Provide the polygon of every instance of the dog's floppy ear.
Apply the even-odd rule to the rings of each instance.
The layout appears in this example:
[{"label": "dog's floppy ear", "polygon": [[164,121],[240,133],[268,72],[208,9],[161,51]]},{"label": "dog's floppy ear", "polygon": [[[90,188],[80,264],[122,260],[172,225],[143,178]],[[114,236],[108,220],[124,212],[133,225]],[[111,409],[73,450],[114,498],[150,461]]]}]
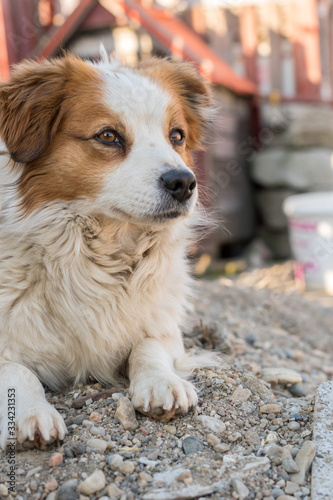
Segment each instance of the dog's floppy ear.
[{"label": "dog's floppy ear", "polygon": [[4,141],[13,160],[17,162],[25,163],[34,159],[44,151],[56,129],[59,120],[61,105],[64,99],[64,89],[66,77],[66,66],[62,60],[58,60],[38,62],[27,61],[18,65],[14,70],[10,82],[0,83],[0,135]]},{"label": "dog's floppy ear", "polygon": [[148,76],[158,81],[161,85],[179,98],[183,108],[186,120],[189,126],[187,141],[188,148],[194,150],[200,147],[206,127],[212,119],[213,115],[213,97],[212,90],[209,84],[199,73],[192,63],[171,59],[164,59],[152,58],[140,63],[139,69]]}]

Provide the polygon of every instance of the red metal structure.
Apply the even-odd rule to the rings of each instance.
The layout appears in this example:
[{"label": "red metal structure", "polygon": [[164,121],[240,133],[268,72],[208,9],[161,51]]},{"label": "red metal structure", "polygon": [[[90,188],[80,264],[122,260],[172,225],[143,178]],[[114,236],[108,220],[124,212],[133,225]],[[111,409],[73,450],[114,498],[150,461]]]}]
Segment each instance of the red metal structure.
[{"label": "red metal structure", "polygon": [[[103,0],[103,7],[98,0],[81,0],[78,6],[59,28],[51,25],[42,26],[36,14],[32,9],[33,2],[24,0],[15,0],[15,8],[18,2],[23,10],[23,17],[18,21],[17,10],[14,11],[14,3],[9,0],[0,0],[0,41],[1,45],[0,74],[1,79],[8,78],[11,65],[26,57],[48,57],[56,53],[74,34],[80,28],[100,28],[106,26],[117,26],[117,20],[113,14],[114,10],[120,11],[131,21],[148,31],[150,35],[174,54],[194,62],[204,74],[208,76],[213,83],[225,86],[237,94],[252,95],[256,94],[257,89],[254,83],[237,75],[230,66],[219,57],[205,42],[179,19],[168,12],[151,7],[147,8],[135,0]],[[43,3],[48,2],[52,12],[56,11],[56,0],[42,0]]]}]

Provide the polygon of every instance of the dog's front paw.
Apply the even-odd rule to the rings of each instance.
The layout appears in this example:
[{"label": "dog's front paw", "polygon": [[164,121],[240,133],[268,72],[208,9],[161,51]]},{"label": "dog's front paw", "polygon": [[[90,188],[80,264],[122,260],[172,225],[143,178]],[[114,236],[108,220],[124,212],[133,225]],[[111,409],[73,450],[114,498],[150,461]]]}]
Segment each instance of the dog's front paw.
[{"label": "dog's front paw", "polygon": [[185,414],[196,406],[198,399],[194,388],[192,384],[174,374],[163,377],[158,373],[153,373],[149,372],[141,374],[131,381],[130,390],[133,405],[140,412],[153,418],[166,422],[178,415]]},{"label": "dog's front paw", "polygon": [[[16,443],[19,448],[38,448],[43,449],[48,445],[57,440],[63,440],[67,430],[63,419],[56,409],[46,402],[42,402],[26,409],[21,409],[16,416]],[[12,440],[11,432],[8,431],[12,428],[8,424],[7,418],[3,420],[1,427],[0,447],[5,450],[8,444],[8,440]]]}]

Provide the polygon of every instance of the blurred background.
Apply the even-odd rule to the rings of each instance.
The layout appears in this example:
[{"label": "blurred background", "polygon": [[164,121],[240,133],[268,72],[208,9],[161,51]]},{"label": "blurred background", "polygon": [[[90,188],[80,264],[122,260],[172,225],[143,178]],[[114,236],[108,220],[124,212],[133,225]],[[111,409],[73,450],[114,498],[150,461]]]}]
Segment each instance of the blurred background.
[{"label": "blurred background", "polygon": [[[312,286],[333,291],[333,201],[326,197],[333,189],[333,0],[44,0],[0,0],[0,80],[8,80],[12,65],[25,58],[38,58],[59,55],[64,48],[86,59],[97,60],[101,41],[109,52],[116,51],[120,59],[131,63],[155,55],[171,55],[192,61],[213,84],[217,108],[215,121],[207,139],[206,150],[196,154],[197,171],[202,187],[202,202],[217,220],[216,228],[198,244],[195,250],[198,256],[197,273],[236,273],[250,267],[259,267],[276,260],[291,259],[292,251],[297,258],[296,277],[304,285],[307,272],[316,272],[324,262],[326,279]],[[316,214],[295,213],[294,205],[283,211],[283,203],[288,197],[302,193],[315,193],[317,202]]]}]

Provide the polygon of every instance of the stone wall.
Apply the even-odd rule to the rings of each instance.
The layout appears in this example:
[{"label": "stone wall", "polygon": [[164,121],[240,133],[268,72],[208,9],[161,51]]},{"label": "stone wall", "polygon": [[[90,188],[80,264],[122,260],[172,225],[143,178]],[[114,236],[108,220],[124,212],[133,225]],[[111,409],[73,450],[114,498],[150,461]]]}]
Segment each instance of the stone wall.
[{"label": "stone wall", "polygon": [[255,156],[252,167],[252,178],[256,185],[256,202],[261,224],[260,233],[272,251],[275,257],[284,258],[290,256],[290,249],[288,239],[287,221],[282,211],[282,204],[285,198],[293,194],[308,192],[333,190],[333,108],[328,105],[293,104],[281,104],[276,106],[264,104],[261,109],[261,128],[260,132],[261,142],[260,150]]}]

